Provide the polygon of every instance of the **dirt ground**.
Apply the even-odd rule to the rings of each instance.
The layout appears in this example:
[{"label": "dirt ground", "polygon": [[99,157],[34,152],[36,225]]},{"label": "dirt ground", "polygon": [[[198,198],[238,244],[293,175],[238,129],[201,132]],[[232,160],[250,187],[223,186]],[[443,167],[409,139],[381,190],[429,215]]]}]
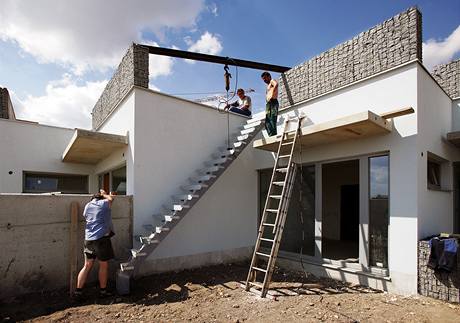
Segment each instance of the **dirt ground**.
[{"label": "dirt ground", "polygon": [[87,301],[77,304],[69,300],[65,291],[32,295],[0,303],[0,321],[5,322],[25,321],[38,322],[164,322],[170,321],[225,322],[343,322],[460,322],[460,306],[424,297],[405,297],[381,292],[359,286],[346,284],[328,279],[321,279],[301,273],[287,273],[279,270],[274,275],[271,289],[279,295],[276,300],[262,299],[240,288],[240,282],[244,280],[248,269],[248,264],[232,264],[205,268],[181,272],[148,276],[134,282],[132,295],[125,297],[116,296],[106,299],[98,299],[96,286],[87,286]]}]

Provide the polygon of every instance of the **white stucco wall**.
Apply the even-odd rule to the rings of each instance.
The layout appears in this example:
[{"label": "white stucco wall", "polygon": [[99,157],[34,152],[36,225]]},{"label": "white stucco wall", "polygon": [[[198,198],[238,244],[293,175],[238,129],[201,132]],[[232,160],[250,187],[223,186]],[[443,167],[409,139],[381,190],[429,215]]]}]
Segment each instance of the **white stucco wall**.
[{"label": "white stucco wall", "polygon": [[124,149],[120,149],[114,152],[108,157],[96,165],[95,170],[95,174],[99,174],[126,164],[127,180],[127,195],[134,195],[134,161],[135,125],[134,120],[135,108],[135,98],[134,91],[131,91],[119,104],[105,122],[98,130],[100,132],[122,135],[128,135],[128,146]]},{"label": "white stucco wall", "polygon": [[[419,180],[418,191],[419,218],[418,229],[419,238],[423,238],[430,235],[437,234],[441,232],[452,232],[453,228],[453,208],[452,161],[460,161],[460,152],[457,148],[443,140],[448,132],[452,131],[452,126],[457,122],[451,118],[457,115],[455,104],[431,77],[426,70],[418,65],[418,76],[419,116],[418,121],[420,129],[417,140],[417,152]],[[447,160],[445,164],[442,168],[442,191],[431,190],[427,188],[427,153],[428,151]]]},{"label": "white stucco wall", "polygon": [[[23,171],[44,172],[68,174],[89,175],[93,175],[93,166],[80,164],[64,163],[61,161],[62,155],[70,140],[74,133],[74,129],[63,128],[41,125],[33,123],[10,120],[0,119],[0,192],[5,193],[21,193],[23,189]],[[91,192],[97,185],[96,180],[93,176],[89,176],[89,188]],[[13,174],[9,174],[11,170]]]},{"label": "white stucco wall", "polygon": [[[163,205],[170,204],[172,195],[181,194],[180,186],[188,183],[188,177],[199,175],[194,171],[205,167],[204,162],[212,159],[211,155],[217,152],[218,147],[225,147],[227,139],[227,114],[223,114],[212,108],[146,90],[136,89],[135,138],[134,230],[135,234],[143,232],[142,224],[153,224],[152,214],[160,214]],[[227,171],[194,207],[154,253],[155,257],[171,257],[247,246],[253,243],[255,228],[255,218],[247,223],[250,213],[256,210],[257,182],[256,171],[248,162],[243,154],[231,165]],[[247,119],[230,113],[230,134],[234,134]],[[239,231],[241,239],[229,239]],[[242,201],[235,204],[231,201]]]}]

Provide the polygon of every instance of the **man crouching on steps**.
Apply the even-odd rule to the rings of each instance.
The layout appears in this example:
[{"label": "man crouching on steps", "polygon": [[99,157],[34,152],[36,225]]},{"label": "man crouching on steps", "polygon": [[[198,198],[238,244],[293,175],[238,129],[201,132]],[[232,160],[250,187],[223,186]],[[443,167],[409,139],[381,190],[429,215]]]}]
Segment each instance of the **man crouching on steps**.
[{"label": "man crouching on steps", "polygon": [[108,261],[114,257],[113,251],[110,238],[114,235],[111,214],[111,208],[113,197],[112,193],[108,194],[102,189],[100,192],[93,195],[91,201],[87,203],[84,209],[83,215],[86,221],[84,249],[85,259],[85,263],[78,275],[77,286],[74,297],[78,300],[82,300],[82,290],[96,258],[99,263],[99,274],[98,274],[100,290],[100,297],[112,296],[107,290],[108,272]]}]

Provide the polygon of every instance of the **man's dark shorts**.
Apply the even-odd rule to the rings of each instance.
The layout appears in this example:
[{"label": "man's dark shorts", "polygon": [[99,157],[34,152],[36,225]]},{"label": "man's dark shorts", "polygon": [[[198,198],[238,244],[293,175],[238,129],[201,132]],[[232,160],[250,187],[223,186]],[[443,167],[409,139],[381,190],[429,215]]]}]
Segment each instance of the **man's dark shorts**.
[{"label": "man's dark shorts", "polygon": [[97,259],[100,261],[107,261],[114,258],[114,254],[111,242],[110,237],[103,237],[97,240],[85,240],[84,244],[85,248],[84,247],[84,252],[86,259]]}]

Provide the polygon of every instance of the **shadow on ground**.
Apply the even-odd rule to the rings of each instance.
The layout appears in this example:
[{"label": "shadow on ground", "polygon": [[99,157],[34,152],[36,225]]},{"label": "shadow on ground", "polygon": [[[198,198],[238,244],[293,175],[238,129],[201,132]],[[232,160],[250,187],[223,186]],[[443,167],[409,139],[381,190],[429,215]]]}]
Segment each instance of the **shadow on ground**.
[{"label": "shadow on ground", "polygon": [[[205,288],[209,289],[222,288],[230,290],[240,289],[238,282],[242,282],[246,279],[249,263],[236,263],[238,264],[223,265],[201,268],[174,273],[158,274],[138,279],[132,283],[132,293],[128,296],[116,296],[104,299],[99,299],[96,285],[90,285],[85,288],[85,301],[77,304],[71,300],[66,290],[26,295],[0,304],[0,319],[7,321],[29,320],[40,316],[47,315],[63,310],[92,304],[109,305],[117,303],[134,304],[147,306],[168,303],[180,302],[186,300],[192,291],[198,288]],[[291,297],[302,294],[313,295],[378,293],[380,292],[366,287],[352,285],[330,279],[318,278],[310,274],[289,272],[276,270],[273,276],[270,293],[278,297]]]}]

